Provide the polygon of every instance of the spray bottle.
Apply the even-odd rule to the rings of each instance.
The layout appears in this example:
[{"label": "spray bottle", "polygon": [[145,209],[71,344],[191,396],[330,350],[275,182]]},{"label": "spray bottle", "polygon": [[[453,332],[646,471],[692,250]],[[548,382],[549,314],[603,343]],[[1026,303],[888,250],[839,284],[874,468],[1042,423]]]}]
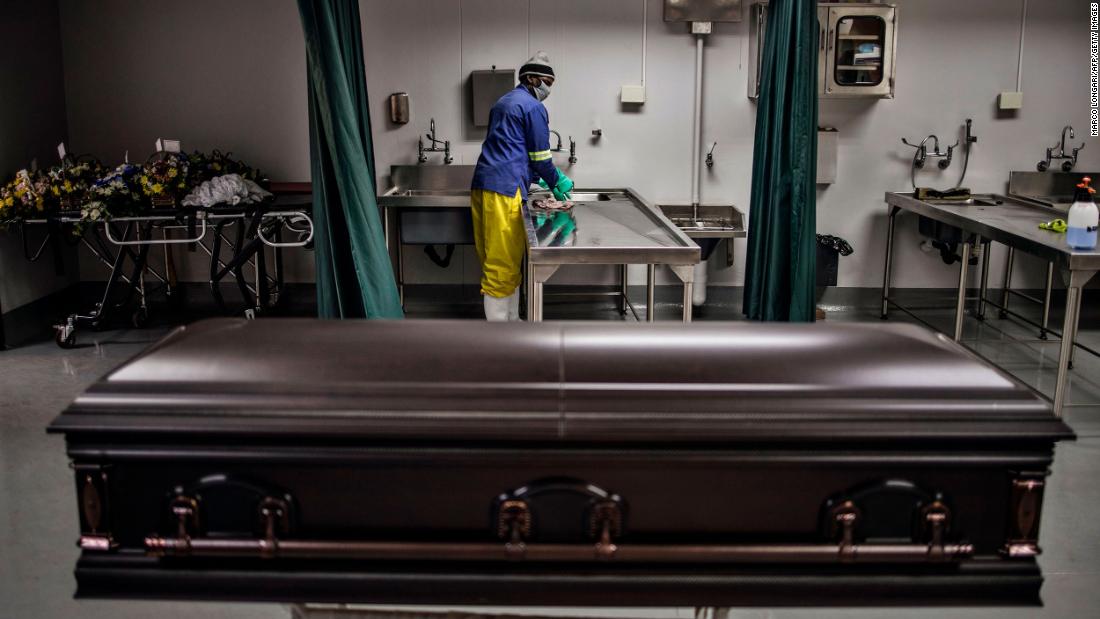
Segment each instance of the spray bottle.
[{"label": "spray bottle", "polygon": [[1067,244],[1074,249],[1087,250],[1094,249],[1097,244],[1097,234],[1100,212],[1092,196],[1096,191],[1088,185],[1092,180],[1088,177],[1084,177],[1075,192],[1074,201],[1068,212],[1066,238]]}]

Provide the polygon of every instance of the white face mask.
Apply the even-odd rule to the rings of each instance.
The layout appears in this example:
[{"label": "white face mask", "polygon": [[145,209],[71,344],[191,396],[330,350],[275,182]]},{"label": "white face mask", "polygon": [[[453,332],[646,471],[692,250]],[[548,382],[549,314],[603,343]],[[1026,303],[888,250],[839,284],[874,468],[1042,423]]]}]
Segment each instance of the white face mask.
[{"label": "white face mask", "polygon": [[533,88],[533,93],[539,101],[544,101],[549,95],[551,90],[550,86],[545,83],[540,81],[539,85]]}]

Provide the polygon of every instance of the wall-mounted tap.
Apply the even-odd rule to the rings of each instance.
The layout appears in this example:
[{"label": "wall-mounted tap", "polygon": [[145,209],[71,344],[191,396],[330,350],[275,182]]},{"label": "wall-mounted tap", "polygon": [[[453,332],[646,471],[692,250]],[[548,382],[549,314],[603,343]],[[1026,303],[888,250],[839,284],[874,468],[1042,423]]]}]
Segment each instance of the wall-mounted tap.
[{"label": "wall-mounted tap", "polygon": [[[440,140],[436,138],[436,134],[434,118],[430,120],[430,132],[424,136],[431,142],[431,147],[425,148],[423,138],[418,138],[418,163],[427,163],[427,157],[424,153],[433,152],[444,152],[444,165],[449,164],[453,162],[450,152],[450,140]],[[437,145],[441,143],[443,144],[442,149]]]},{"label": "wall-mounted tap", "polygon": [[[550,129],[549,133],[553,134],[556,138],[556,145],[549,150],[552,152],[564,152],[562,136],[558,131]],[[571,165],[577,163],[576,150],[576,144],[572,136],[567,137],[570,145],[569,150],[570,155],[568,160]]]},{"label": "wall-mounted tap", "polygon": [[[1074,139],[1075,135],[1072,126],[1066,125],[1062,130],[1060,142],[1051,147],[1046,149],[1046,158],[1037,164],[1038,171],[1043,172],[1047,170],[1052,160],[1057,159],[1064,160],[1061,166],[1064,172],[1069,172],[1076,166],[1079,151],[1087,145],[1083,142],[1080,147],[1072,148],[1072,153],[1067,155],[1066,152],[1066,143],[1067,132],[1070,139]],[[1053,149],[1058,149],[1056,154]]]},{"label": "wall-mounted tap", "polygon": [[705,164],[708,169],[713,168],[714,164],[714,158],[713,154],[715,149],[717,145],[717,142],[714,142],[706,157]]},{"label": "wall-mounted tap", "polygon": [[[913,167],[919,169],[923,168],[926,162],[927,158],[939,158],[940,160],[937,165],[941,170],[947,169],[952,162],[954,149],[959,146],[959,140],[954,144],[947,147],[947,153],[941,152],[938,138],[935,134],[931,134],[918,144],[912,144],[904,137],[900,140],[906,145],[915,148],[916,152],[913,161]],[[927,146],[929,140],[933,140],[933,151],[929,152]]]},{"label": "wall-mounted tap", "polygon": [[555,130],[550,129],[549,132],[550,133],[557,137],[556,146],[550,149],[551,152],[562,152],[563,148],[563,144],[561,134]]}]

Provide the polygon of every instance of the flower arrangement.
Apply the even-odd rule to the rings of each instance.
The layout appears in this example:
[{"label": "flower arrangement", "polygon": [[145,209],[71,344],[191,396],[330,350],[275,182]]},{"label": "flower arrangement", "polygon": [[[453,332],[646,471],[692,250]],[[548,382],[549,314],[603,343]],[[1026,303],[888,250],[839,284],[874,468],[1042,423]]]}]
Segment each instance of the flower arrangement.
[{"label": "flower arrangement", "polygon": [[260,171],[251,167],[239,160],[233,159],[230,153],[223,153],[215,148],[209,155],[195,150],[189,157],[192,174],[192,181],[195,186],[219,176],[230,174],[237,174],[246,179],[258,182],[262,177]]},{"label": "flower arrangement", "polygon": [[142,166],[126,163],[115,168],[112,172],[92,183],[87,193],[87,199],[81,209],[81,217],[87,221],[95,221],[113,216],[131,215],[139,213],[143,207],[142,185],[139,179],[144,175]]},{"label": "flower arrangement", "polygon": [[168,207],[175,206],[192,188],[190,173],[190,161],[187,156],[177,153],[166,153],[162,158],[147,164],[139,179],[141,188],[144,195],[149,198],[154,207]]},{"label": "flower arrangement", "polygon": [[0,220],[11,220],[29,217],[45,212],[50,203],[50,185],[48,176],[38,171],[29,171],[24,169],[17,172],[16,177],[0,190]]},{"label": "flower arrangement", "polygon": [[115,217],[141,214],[151,205],[155,207],[173,207],[202,183],[225,175],[236,174],[245,179],[263,183],[261,172],[217,149],[208,154],[197,152],[187,155],[176,153],[158,153],[157,158],[144,166],[126,163],[110,171],[92,158],[52,169],[46,173],[22,170],[7,184],[0,186],[0,225],[61,210],[79,210],[84,222],[94,222]]},{"label": "flower arrangement", "polygon": [[100,178],[104,170],[97,160],[79,162],[75,164],[51,169],[47,174],[49,181],[49,200],[57,205],[63,210],[77,210],[85,200],[90,187]]}]

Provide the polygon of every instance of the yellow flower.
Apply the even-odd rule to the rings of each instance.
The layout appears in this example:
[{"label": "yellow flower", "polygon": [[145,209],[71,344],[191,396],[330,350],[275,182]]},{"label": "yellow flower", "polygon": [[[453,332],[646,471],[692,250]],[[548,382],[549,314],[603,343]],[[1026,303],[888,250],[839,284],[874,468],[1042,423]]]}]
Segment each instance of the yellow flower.
[{"label": "yellow flower", "polygon": [[144,186],[144,184],[148,184],[149,180],[147,175],[143,175],[140,177],[140,181]]},{"label": "yellow flower", "polygon": [[42,197],[37,197],[35,203],[35,205],[39,211],[44,210],[44,201]]},{"label": "yellow flower", "polygon": [[52,192],[54,196],[59,196],[60,192],[59,188],[55,186],[51,186],[51,192]]},{"label": "yellow flower", "polygon": [[185,184],[184,182],[180,182],[178,185],[179,190],[180,189],[184,189],[185,188]]},{"label": "yellow flower", "polygon": [[175,168],[170,168],[168,171],[167,175],[169,178],[173,178],[177,176],[178,172]]},{"label": "yellow flower", "polygon": [[66,192],[70,192],[73,190],[73,186],[70,180],[65,180],[63,184],[63,187]]},{"label": "yellow flower", "polygon": [[152,185],[152,189],[153,193],[158,194],[162,192],[163,190],[163,185],[159,183],[156,183]]},{"label": "yellow flower", "polygon": [[216,171],[221,171],[222,167],[220,163],[215,162],[212,164],[212,168]]}]

